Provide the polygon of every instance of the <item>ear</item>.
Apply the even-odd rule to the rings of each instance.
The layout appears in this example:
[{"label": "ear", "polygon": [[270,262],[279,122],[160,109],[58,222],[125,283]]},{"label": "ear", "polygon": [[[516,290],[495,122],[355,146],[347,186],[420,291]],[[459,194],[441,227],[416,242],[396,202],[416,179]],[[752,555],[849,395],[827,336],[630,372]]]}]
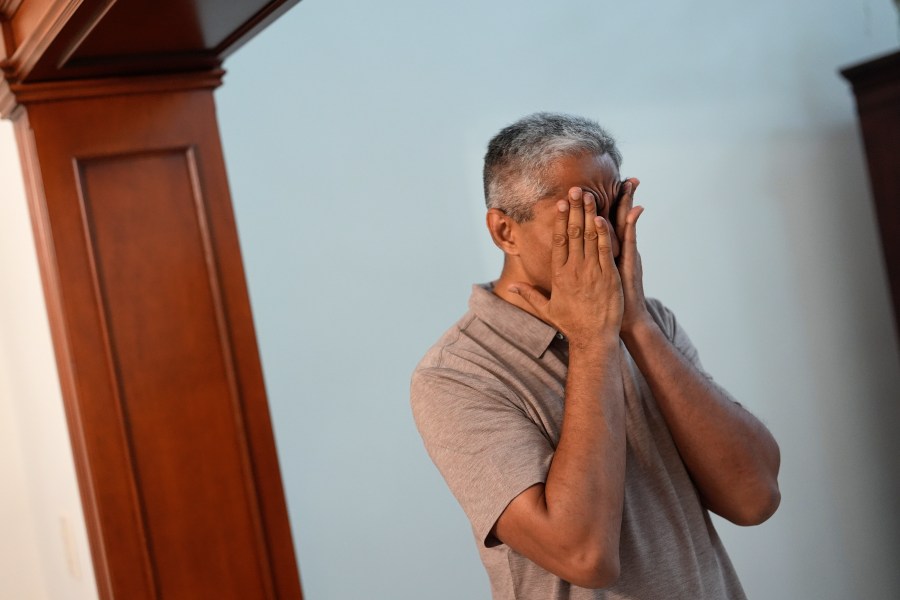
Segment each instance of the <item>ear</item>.
[{"label": "ear", "polygon": [[520,254],[517,242],[518,224],[506,214],[500,210],[495,208],[490,208],[486,215],[486,224],[495,245],[508,255],[516,255]]}]

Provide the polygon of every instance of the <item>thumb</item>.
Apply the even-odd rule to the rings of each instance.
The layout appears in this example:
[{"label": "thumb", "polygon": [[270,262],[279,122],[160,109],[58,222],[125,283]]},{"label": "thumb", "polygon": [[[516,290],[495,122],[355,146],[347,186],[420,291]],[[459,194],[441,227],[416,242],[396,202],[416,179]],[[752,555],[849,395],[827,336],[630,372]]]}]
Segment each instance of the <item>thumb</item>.
[{"label": "thumb", "polygon": [[516,282],[507,287],[508,291],[519,295],[538,312],[539,315],[544,316],[549,304],[549,299],[531,285],[523,282]]}]

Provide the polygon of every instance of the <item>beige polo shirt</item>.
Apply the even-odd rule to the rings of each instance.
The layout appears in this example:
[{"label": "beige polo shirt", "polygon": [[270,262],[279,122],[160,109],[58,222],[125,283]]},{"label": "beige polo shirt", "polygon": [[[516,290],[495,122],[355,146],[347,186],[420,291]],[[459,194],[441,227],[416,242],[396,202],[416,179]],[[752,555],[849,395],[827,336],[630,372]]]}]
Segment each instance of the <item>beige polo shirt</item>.
[{"label": "beige polo shirt", "polygon": [[[544,482],[561,432],[568,353],[566,341],[554,328],[491,293],[491,285],[474,286],[468,311],[427,353],[412,375],[411,402],[415,420],[428,452],[470,520],[495,600],[602,599],[745,599],[737,576],[693,485],[645,379],[621,342],[621,374],[624,385],[626,413],[626,468],[620,552],[621,576],[613,587],[603,590],[584,589],[562,580],[493,538],[489,532],[508,504],[527,487]],[[702,372],[696,350],[672,313],[656,300],[647,301],[652,315],[671,342]]]}]

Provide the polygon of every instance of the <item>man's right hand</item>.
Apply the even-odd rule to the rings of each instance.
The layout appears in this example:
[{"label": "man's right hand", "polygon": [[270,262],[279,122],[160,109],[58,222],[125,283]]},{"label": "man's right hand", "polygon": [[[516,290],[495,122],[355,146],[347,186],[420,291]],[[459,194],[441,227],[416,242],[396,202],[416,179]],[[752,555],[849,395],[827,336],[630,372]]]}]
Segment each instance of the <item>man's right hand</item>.
[{"label": "man's right hand", "polygon": [[596,200],[592,194],[574,186],[569,191],[567,200],[560,200],[557,205],[558,212],[553,231],[551,295],[549,299],[528,283],[516,282],[508,290],[518,294],[531,305],[538,316],[558,329],[568,338],[570,347],[586,348],[603,341],[606,336],[618,337],[622,321],[624,305],[622,285],[612,252],[610,227],[607,221],[597,215]]}]

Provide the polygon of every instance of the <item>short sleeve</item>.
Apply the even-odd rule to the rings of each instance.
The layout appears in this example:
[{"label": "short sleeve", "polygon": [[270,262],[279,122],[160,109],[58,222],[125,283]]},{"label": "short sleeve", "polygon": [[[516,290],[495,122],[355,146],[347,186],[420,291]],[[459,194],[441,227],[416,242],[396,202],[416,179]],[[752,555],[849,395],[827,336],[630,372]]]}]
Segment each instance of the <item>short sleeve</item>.
[{"label": "short sleeve", "polygon": [[668,339],[685,358],[708,380],[713,381],[712,376],[706,372],[701,363],[698,351],[691,341],[687,333],[679,323],[672,311],[657,299],[647,298],[647,308]]},{"label": "short sleeve", "polygon": [[488,547],[500,544],[489,534],[494,524],[511,501],[524,490],[535,484],[545,482],[554,450],[550,442],[517,402],[515,397],[500,382],[444,368],[418,369],[413,375],[411,386],[411,404],[415,421],[427,451],[469,519],[477,538]]}]

